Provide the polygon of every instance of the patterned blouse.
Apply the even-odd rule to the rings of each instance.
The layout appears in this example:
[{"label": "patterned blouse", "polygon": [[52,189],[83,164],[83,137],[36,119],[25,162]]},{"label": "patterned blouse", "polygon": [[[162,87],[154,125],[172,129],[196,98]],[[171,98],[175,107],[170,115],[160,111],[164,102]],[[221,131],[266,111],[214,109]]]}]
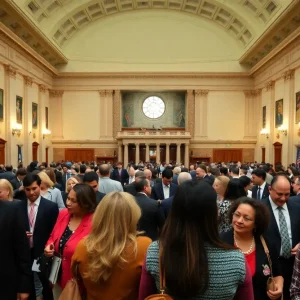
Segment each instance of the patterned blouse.
[{"label": "patterned blouse", "polygon": [[228,212],[231,205],[231,201],[229,200],[217,200],[217,204],[219,211],[219,232],[221,233],[229,231],[232,227],[228,216]]}]

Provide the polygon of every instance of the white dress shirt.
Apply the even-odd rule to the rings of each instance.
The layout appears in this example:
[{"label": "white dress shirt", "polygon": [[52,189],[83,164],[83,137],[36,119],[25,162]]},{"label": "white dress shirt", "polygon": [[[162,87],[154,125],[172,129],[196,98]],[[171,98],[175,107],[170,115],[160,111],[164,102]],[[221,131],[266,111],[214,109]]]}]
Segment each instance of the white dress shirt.
[{"label": "white dress shirt", "polygon": [[166,186],[166,185],[162,183],[163,188],[164,198],[165,199],[169,198],[170,190],[170,185]]}]

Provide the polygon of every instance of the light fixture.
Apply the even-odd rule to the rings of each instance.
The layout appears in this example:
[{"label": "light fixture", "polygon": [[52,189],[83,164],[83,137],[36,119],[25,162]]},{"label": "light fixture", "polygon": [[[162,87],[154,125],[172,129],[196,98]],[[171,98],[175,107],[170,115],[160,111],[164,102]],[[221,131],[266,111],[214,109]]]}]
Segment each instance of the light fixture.
[{"label": "light fixture", "polygon": [[17,123],[12,127],[12,134],[14,137],[15,133],[18,137],[20,137],[22,128],[22,125]]},{"label": "light fixture", "polygon": [[282,124],[279,128],[278,126],[278,134],[281,134],[287,136],[287,127],[283,125]]},{"label": "light fixture", "polygon": [[269,133],[267,129],[265,128],[263,128],[260,132],[261,135],[264,135],[268,140],[269,136]]},{"label": "light fixture", "polygon": [[43,132],[43,139],[45,139],[45,137],[51,134],[51,131],[47,129],[44,129]]}]

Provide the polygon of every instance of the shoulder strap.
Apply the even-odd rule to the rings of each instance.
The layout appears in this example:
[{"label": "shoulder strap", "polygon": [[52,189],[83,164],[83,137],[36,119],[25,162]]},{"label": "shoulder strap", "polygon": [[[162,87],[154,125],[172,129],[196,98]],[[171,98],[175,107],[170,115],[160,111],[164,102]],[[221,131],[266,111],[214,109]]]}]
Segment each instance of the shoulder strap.
[{"label": "shoulder strap", "polygon": [[266,253],[269,264],[271,275],[273,278],[272,266],[272,262],[269,254],[269,250],[266,244],[265,240],[261,234],[260,239],[262,244],[265,252]]},{"label": "shoulder strap", "polygon": [[165,293],[165,276],[164,271],[162,267],[161,261],[162,257],[162,250],[160,246],[159,249],[159,270],[160,286],[160,293],[163,294]]}]

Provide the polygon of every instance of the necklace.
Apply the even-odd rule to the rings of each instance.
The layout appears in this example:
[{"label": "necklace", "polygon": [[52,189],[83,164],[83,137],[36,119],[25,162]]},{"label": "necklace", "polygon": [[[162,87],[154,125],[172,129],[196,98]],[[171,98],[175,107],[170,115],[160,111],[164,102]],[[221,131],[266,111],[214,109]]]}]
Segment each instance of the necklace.
[{"label": "necklace", "polygon": [[250,247],[247,251],[243,252],[238,245],[236,239],[234,235],[234,243],[236,247],[240,249],[240,250],[243,254],[247,255],[251,253],[253,249],[255,240],[254,241],[254,236],[252,237],[252,241]]}]

